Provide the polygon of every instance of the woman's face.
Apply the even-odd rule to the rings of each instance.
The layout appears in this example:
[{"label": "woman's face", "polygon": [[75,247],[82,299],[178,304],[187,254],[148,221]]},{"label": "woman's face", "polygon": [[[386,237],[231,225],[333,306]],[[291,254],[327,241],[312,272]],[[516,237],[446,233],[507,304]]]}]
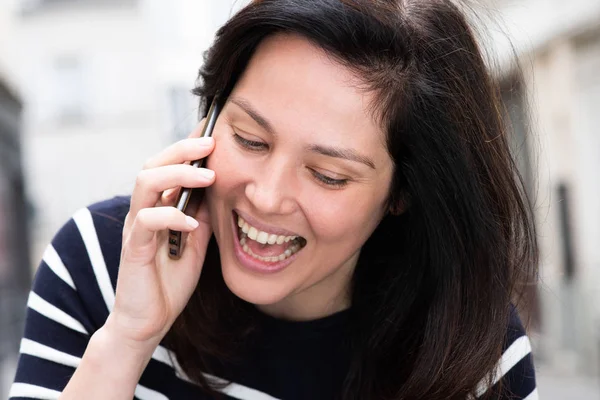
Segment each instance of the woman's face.
[{"label": "woman's face", "polygon": [[385,206],[394,167],[385,147],[385,134],[368,109],[373,95],[360,89],[360,82],[349,70],[328,58],[323,51],[296,35],[275,35],[262,42],[228,100],[213,131],[216,145],[207,165],[216,172],[216,182],[208,191],[207,197],[213,228],[219,247],[224,280],[233,293],[274,316],[292,319],[312,319],[343,309],[349,305],[348,286],[361,248],[386,212]]}]

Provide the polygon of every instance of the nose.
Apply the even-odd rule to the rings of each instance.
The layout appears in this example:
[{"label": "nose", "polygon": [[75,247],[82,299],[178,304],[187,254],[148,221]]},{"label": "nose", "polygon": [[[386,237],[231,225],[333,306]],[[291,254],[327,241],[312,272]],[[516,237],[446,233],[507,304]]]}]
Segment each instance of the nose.
[{"label": "nose", "polygon": [[296,203],[294,189],[293,175],[289,166],[271,164],[271,165],[257,172],[247,184],[245,190],[245,194],[258,212],[265,214],[290,214],[296,209]]}]

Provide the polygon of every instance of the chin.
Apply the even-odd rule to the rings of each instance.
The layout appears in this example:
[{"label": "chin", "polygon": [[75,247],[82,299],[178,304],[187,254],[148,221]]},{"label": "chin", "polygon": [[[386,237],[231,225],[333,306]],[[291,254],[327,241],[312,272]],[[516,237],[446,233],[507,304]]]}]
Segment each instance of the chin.
[{"label": "chin", "polygon": [[257,305],[269,305],[277,303],[283,300],[289,295],[289,291],[282,289],[282,283],[273,281],[269,278],[258,276],[254,276],[244,272],[230,262],[222,262],[221,267],[224,281],[231,292],[239,298],[249,303]]}]

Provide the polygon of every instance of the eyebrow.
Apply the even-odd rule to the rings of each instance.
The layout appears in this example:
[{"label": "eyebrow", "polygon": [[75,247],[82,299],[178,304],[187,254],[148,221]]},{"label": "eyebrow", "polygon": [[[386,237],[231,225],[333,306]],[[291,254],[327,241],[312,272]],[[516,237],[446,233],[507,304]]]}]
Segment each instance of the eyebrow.
[{"label": "eyebrow", "polygon": [[[371,159],[358,153],[351,149],[345,149],[320,145],[309,145],[308,150],[312,152],[331,157],[344,159],[361,163],[366,165],[375,170],[375,164]],[[241,108],[259,125],[272,135],[277,137],[277,135],[270,122],[264,117],[246,100],[238,97],[234,97],[229,100]]]},{"label": "eyebrow", "polygon": [[325,146],[319,145],[312,145],[307,148],[312,152],[318,153],[326,156],[345,159],[365,164],[366,165],[375,170],[375,166],[372,160],[364,156],[357,153],[353,150],[349,149],[344,149]]},{"label": "eyebrow", "polygon": [[272,135],[277,136],[272,126],[269,121],[260,114],[247,100],[237,97],[229,99],[231,102],[235,104],[241,108],[259,125]]}]

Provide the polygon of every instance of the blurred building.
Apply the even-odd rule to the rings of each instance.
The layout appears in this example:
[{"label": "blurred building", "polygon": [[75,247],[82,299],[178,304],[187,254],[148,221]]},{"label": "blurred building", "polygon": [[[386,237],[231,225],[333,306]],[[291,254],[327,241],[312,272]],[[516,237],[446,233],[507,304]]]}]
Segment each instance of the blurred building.
[{"label": "blurred building", "polygon": [[[525,159],[525,175],[529,174],[528,185],[535,202],[537,223],[541,248],[541,281],[538,287],[540,306],[538,335],[534,335],[537,360],[562,375],[596,376],[600,373],[600,136],[597,128],[600,124],[600,0],[572,0],[568,2],[543,0],[511,1],[500,0],[492,3],[502,17],[504,31],[512,41],[513,48],[502,34],[496,34],[494,40],[499,56],[506,97],[517,133],[517,153],[522,164]],[[511,61],[516,53],[520,56],[523,78],[516,82],[515,65]],[[531,135],[523,135],[527,127],[531,128]]]},{"label": "blurred building", "polygon": [[31,279],[30,264],[29,210],[24,188],[21,120],[22,106],[18,94],[15,76],[11,73],[14,69],[14,51],[17,47],[11,36],[13,21],[9,0],[6,0],[6,7],[0,7],[0,399],[5,397],[13,377],[13,365],[16,360],[19,341],[22,331],[25,306]]},{"label": "blurred building", "polygon": [[[217,29],[244,0],[234,2],[217,0],[176,0],[165,2],[146,0],[2,0],[0,8],[0,399],[5,395],[4,381],[13,379],[16,350],[21,332],[20,319],[24,314],[24,301],[30,285],[30,272],[39,262],[46,246],[60,226],[78,209],[93,202],[118,194],[130,193],[137,175],[145,160],[176,140],[185,137],[197,122],[197,100],[190,95],[205,52]],[[28,214],[32,234],[30,247],[25,230],[24,212]],[[19,92],[22,103],[18,102],[11,92]],[[20,175],[24,173],[26,186]],[[17,126],[22,119],[21,131]]]},{"label": "blurred building", "polygon": [[31,278],[29,253],[28,204],[25,196],[22,163],[20,118],[21,114],[21,104],[0,74],[0,329],[0,397],[7,389],[7,379],[12,379],[12,367],[17,355],[18,344],[22,333],[25,306]]},{"label": "blurred building", "polygon": [[218,0],[181,0],[165,2],[140,0],[9,0],[14,2],[14,22],[11,35],[19,45],[14,70],[24,101],[24,142],[27,189],[35,209],[33,258],[36,265],[51,236],[78,208],[113,195],[130,193],[136,176],[145,160],[176,140],[185,137],[197,121],[197,104],[190,91],[194,84],[203,55],[217,28],[229,15],[232,3]]}]

